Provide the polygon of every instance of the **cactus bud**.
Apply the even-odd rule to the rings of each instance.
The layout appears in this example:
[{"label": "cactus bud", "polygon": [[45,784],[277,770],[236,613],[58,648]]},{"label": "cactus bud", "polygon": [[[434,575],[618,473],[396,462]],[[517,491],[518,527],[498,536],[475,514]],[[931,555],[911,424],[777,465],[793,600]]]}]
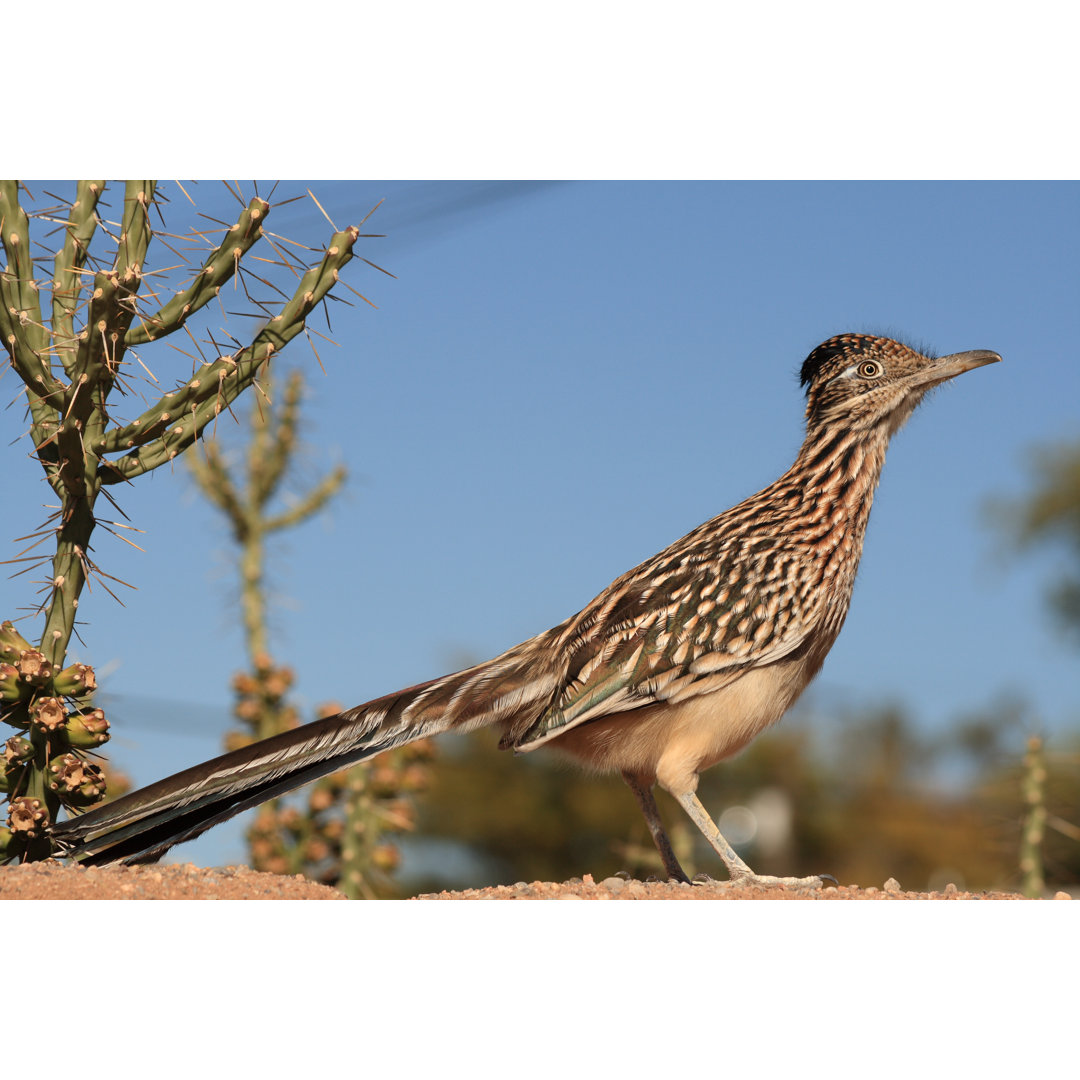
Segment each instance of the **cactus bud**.
[{"label": "cactus bud", "polygon": [[6,741],[4,748],[4,758],[7,765],[20,764],[33,758],[35,751],[33,744],[27,739],[17,736],[13,736]]},{"label": "cactus bud", "polygon": [[247,696],[251,696],[257,693],[258,689],[258,682],[247,673],[240,672],[235,675],[233,679],[233,688],[239,694]]},{"label": "cactus bud", "polygon": [[84,808],[92,806],[104,799],[106,794],[107,786],[104,774],[98,766],[92,766],[97,775],[81,784],[77,791],[67,796],[64,800],[66,805],[75,807]]},{"label": "cactus bud", "polygon": [[82,696],[92,692],[97,689],[96,679],[93,667],[80,663],[74,663],[53,677],[53,692],[58,696]]},{"label": "cactus bud", "polygon": [[53,790],[66,793],[67,791],[76,789],[83,781],[83,770],[84,762],[79,756],[73,753],[65,753],[54,758],[49,762],[47,770],[49,777],[49,787]]},{"label": "cactus bud", "polygon": [[102,745],[109,740],[109,724],[101,708],[76,711],[69,715],[64,726],[68,741],[72,747],[80,749],[93,749]]},{"label": "cactus bud", "polygon": [[401,789],[401,781],[399,773],[393,763],[384,763],[376,760],[371,770],[370,779],[371,790],[376,797],[383,798],[390,798],[396,795]]},{"label": "cactus bud", "polygon": [[267,694],[274,698],[284,697],[294,682],[294,674],[288,666],[275,669],[269,669],[263,674],[264,684]]},{"label": "cactus bud", "polygon": [[309,798],[309,804],[310,810],[314,813],[319,813],[330,809],[334,802],[334,795],[328,786],[320,785],[313,788]]},{"label": "cactus bud", "polygon": [[391,872],[397,869],[401,859],[400,853],[394,845],[389,843],[384,843],[376,846],[372,852],[372,862],[375,867],[385,872]]},{"label": "cactus bud", "polygon": [[319,837],[315,836],[308,839],[304,847],[304,857],[308,862],[317,863],[329,858],[331,851],[329,845]]},{"label": "cactus bud", "polygon": [[24,782],[27,769],[35,754],[35,748],[29,740],[18,736],[13,736],[7,740],[4,746],[4,765],[2,773],[2,789],[6,794],[15,791],[26,790]]},{"label": "cactus bud", "polygon": [[15,702],[29,695],[29,689],[20,677],[19,669],[11,663],[5,661],[0,663],[0,700],[8,702]]},{"label": "cactus bud", "polygon": [[13,833],[19,833],[29,838],[34,838],[40,836],[44,827],[48,824],[49,815],[41,800],[27,796],[21,796],[12,800],[9,807],[8,826]]},{"label": "cactus bud", "polygon": [[63,802],[68,805],[79,806],[89,806],[103,797],[106,789],[104,774],[100,767],[68,752],[50,761],[47,771],[50,777],[49,784],[50,789],[56,791]]},{"label": "cactus bud", "polygon": [[16,630],[11,621],[4,621],[0,626],[0,659],[11,662],[16,661],[22,652],[31,649],[31,645]]},{"label": "cactus bud", "polygon": [[423,792],[430,786],[431,774],[427,766],[419,763],[415,763],[406,766],[402,773],[401,786],[404,791]]},{"label": "cactus bud", "polygon": [[257,720],[260,714],[261,710],[259,703],[250,699],[246,699],[237,702],[234,711],[235,715],[240,719],[246,722],[253,722]]},{"label": "cactus bud", "polygon": [[64,704],[60,699],[53,697],[43,697],[37,699],[30,708],[30,718],[32,724],[47,733],[52,733],[57,731],[65,725],[67,714]]},{"label": "cactus bud", "polygon": [[264,866],[265,872],[283,875],[287,874],[291,870],[289,863],[283,856],[278,855],[267,859]]},{"label": "cactus bud", "polygon": [[53,733],[61,729],[65,725],[67,713],[63,700],[53,697],[39,697],[30,706],[29,713],[32,726],[36,727],[47,733]]},{"label": "cactus bud", "polygon": [[16,663],[22,681],[31,685],[40,687],[45,685],[53,676],[54,666],[40,651],[33,649],[26,649],[21,652]]}]

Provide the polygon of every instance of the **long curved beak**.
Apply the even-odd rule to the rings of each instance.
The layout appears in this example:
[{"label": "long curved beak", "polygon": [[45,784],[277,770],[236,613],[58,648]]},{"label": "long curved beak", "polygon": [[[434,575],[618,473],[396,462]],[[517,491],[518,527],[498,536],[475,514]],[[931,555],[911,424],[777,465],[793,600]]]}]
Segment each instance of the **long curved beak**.
[{"label": "long curved beak", "polygon": [[971,350],[938,358],[924,370],[925,379],[920,381],[921,386],[932,387],[976,368],[1001,361],[1002,357],[995,352],[988,350]]}]

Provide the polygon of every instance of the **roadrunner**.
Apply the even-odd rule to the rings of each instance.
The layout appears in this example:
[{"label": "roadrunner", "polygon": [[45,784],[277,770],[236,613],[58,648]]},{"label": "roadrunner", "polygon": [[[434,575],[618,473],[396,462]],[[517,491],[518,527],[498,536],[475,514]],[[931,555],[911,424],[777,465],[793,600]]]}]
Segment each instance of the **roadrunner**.
[{"label": "roadrunner", "polygon": [[784,714],[822,666],[847,614],[872,502],[890,438],[934,385],[1002,358],[984,349],[935,358],[888,338],[851,333],[835,336],[813,350],[801,367],[801,383],[806,389],[806,438],[794,463],[778,480],[618,578],[575,616],[484,663],[392,694],[215,758],[52,828],[58,848],[86,865],[153,862],[173,845],[192,838],[231,816],[333,771],[419,738],[492,726],[501,734],[500,747],[523,753],[550,746],[593,770],[621,772],[639,804],[670,879],[687,880],[662,824],[652,790],[657,783],[674,796],[723,861],[734,883],[813,887],[821,879],[757,876],[727,843],[695,794],[700,772],[736,753]]}]

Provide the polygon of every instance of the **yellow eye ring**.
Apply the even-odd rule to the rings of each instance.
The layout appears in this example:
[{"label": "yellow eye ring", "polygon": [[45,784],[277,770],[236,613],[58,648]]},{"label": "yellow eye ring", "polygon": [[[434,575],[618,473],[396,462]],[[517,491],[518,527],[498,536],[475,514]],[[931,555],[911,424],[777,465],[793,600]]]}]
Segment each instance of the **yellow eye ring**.
[{"label": "yellow eye ring", "polygon": [[869,379],[876,378],[881,375],[883,370],[882,366],[879,362],[871,360],[867,360],[860,363],[857,369],[857,373],[860,377]]}]

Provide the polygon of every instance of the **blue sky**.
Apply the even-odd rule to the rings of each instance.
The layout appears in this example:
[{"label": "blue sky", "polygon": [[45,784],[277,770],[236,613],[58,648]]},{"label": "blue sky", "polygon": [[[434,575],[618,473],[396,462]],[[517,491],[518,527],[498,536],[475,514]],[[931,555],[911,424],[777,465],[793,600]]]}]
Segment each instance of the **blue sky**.
[{"label": "blue sky", "polygon": [[[393,280],[354,260],[345,277],[378,307],[333,305],[334,347],[319,345],[325,377],[301,338],[282,355],[280,371],[299,363],[310,372],[303,463],[314,477],[342,460],[351,472],[347,490],[320,519],[290,533],[272,548],[275,653],[295,668],[301,707],[332,699],[352,705],[495,653],[564,619],[623,571],[772,480],[790,464],[803,437],[798,365],[814,345],[844,329],[891,333],[943,353],[975,348],[998,350],[1005,363],[969,373],[929,398],[894,441],[875,505],[851,614],[806,703],[817,710],[884,700],[901,701],[931,731],[1009,692],[1021,695],[1050,732],[1076,731],[1080,707],[1077,654],[1059,639],[1041,598],[1058,562],[1051,551],[1007,561],[981,510],[989,496],[1023,489],[1025,454],[1034,443],[1075,437],[1080,413],[1078,274],[1080,191],[1075,183],[584,182],[500,189],[480,183],[311,182],[337,226],[359,221],[380,198],[386,200],[363,230],[390,234],[359,249],[398,276]],[[112,756],[140,785],[216,753],[231,701],[229,678],[243,663],[230,547],[222,524],[180,467],[143,478],[120,496],[123,509],[145,533],[142,554],[99,533],[96,557],[106,570],[138,586],[121,609],[99,589],[83,600],[85,651],[114,702]],[[4,541],[38,526],[49,492],[21,442],[21,408],[0,412],[6,463]],[[292,203],[271,214],[270,229],[325,240],[331,230],[312,203]],[[241,857],[238,834],[224,829],[178,851],[181,861],[221,862]],[[206,213],[235,216],[235,200],[217,183],[189,187]],[[26,578],[0,579],[0,612],[8,618],[34,598]],[[169,351],[143,350],[142,357],[164,384],[188,374]],[[5,403],[19,387],[7,372]]]}]

